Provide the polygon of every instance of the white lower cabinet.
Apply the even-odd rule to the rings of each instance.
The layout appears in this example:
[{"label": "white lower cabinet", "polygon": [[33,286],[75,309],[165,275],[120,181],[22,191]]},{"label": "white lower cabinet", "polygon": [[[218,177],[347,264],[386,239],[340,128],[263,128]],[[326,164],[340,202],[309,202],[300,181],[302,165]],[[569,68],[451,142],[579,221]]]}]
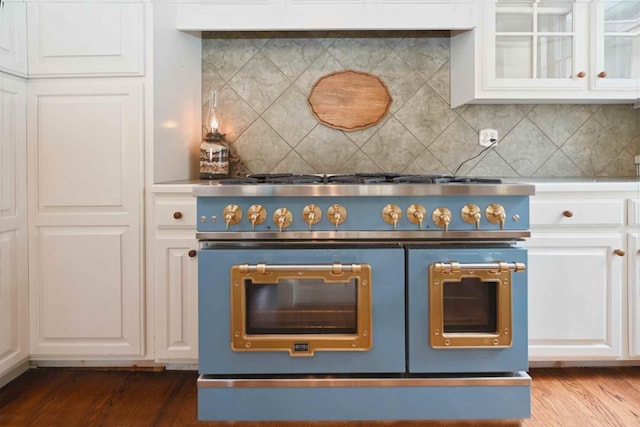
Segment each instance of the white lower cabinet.
[{"label": "white lower cabinet", "polygon": [[585,234],[535,233],[525,244],[529,249],[529,355],[531,360],[566,360],[618,358],[622,356],[622,299],[624,258],[616,255],[614,251],[624,247],[622,235],[616,234]]},{"label": "white lower cabinet", "polygon": [[136,79],[75,79],[63,80],[30,82],[27,95],[29,184],[29,271],[31,350],[32,358],[37,360],[48,359],[136,359],[144,356],[144,297],[142,261],[143,127],[143,82]]},{"label": "white lower cabinet", "polygon": [[536,194],[531,200],[531,223],[532,237],[523,242],[529,251],[529,357],[531,361],[578,361],[582,362],[627,360],[640,357],[640,311],[638,305],[640,274],[638,231],[638,196],[640,189],[637,183],[611,182],[589,183],[574,183],[542,184],[536,190]]},{"label": "white lower cabinet", "polygon": [[629,282],[628,293],[628,306],[629,314],[628,318],[629,334],[629,356],[633,358],[640,358],[640,233],[636,232],[628,234],[628,243],[629,265],[628,278]]},{"label": "white lower cabinet", "polygon": [[22,79],[10,77],[0,72],[0,233],[0,387],[3,382],[3,377],[26,363],[29,356],[27,257],[26,158],[25,108],[26,96],[26,84]]},{"label": "white lower cabinet", "polygon": [[155,358],[157,362],[190,363],[198,362],[198,336],[197,255],[198,243],[195,237],[195,209],[196,199],[192,196],[190,190],[182,194],[154,194],[154,209],[153,270],[152,274],[154,284],[155,336]]}]

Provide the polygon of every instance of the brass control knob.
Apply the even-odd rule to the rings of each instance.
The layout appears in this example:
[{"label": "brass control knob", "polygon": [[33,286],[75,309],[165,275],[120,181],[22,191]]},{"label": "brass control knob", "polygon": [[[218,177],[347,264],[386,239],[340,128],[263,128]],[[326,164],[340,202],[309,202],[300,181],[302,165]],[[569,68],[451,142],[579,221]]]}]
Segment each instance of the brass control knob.
[{"label": "brass control knob", "polygon": [[328,221],[336,226],[336,230],[338,230],[339,225],[345,222],[347,218],[347,213],[346,209],[342,206],[338,204],[333,204],[335,205],[330,206],[327,211],[327,215]]},{"label": "brass control knob", "polygon": [[444,227],[444,231],[447,232],[450,223],[452,218],[452,214],[450,210],[446,208],[442,207],[438,207],[433,211],[432,215],[432,219],[435,224],[440,227]]},{"label": "brass control knob", "polygon": [[322,217],[322,213],[321,208],[314,204],[311,204],[304,207],[302,213],[303,219],[308,225],[310,231],[313,225],[319,223]]},{"label": "brass control knob", "polygon": [[486,207],[485,215],[488,221],[492,223],[500,223],[500,229],[504,229],[504,225],[506,216],[505,210],[503,206],[499,204],[492,204]]},{"label": "brass control knob", "polygon": [[226,229],[229,230],[230,226],[237,224],[241,221],[242,217],[242,211],[238,205],[227,205],[223,210],[223,216],[225,220],[226,225]]},{"label": "brass control knob", "polygon": [[382,213],[382,217],[385,222],[393,225],[393,229],[396,230],[398,221],[400,220],[402,213],[401,209],[398,205],[388,204],[383,208]]},{"label": "brass control knob", "polygon": [[261,205],[253,205],[248,208],[247,213],[248,219],[251,223],[253,231],[255,229],[255,225],[261,224],[265,222],[267,216],[267,212],[265,208]]},{"label": "brass control knob", "polygon": [[474,204],[467,204],[462,208],[461,213],[463,220],[467,223],[471,224],[475,224],[477,230],[480,228],[481,212],[480,207]]},{"label": "brass control knob", "polygon": [[279,208],[274,211],[273,218],[273,222],[278,226],[280,233],[284,227],[286,228],[290,226],[293,220],[293,214],[286,208]]},{"label": "brass control knob", "polygon": [[407,218],[410,222],[414,224],[418,224],[419,230],[423,229],[422,228],[422,224],[426,216],[426,210],[424,206],[417,204],[411,204],[407,209]]}]

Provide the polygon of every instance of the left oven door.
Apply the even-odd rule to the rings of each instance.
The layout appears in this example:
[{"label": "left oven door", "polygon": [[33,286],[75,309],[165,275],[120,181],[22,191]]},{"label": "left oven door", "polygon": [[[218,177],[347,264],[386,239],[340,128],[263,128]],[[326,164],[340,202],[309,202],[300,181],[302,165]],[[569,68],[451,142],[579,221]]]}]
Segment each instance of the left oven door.
[{"label": "left oven door", "polygon": [[400,247],[377,247],[352,245],[347,247],[283,248],[277,246],[254,248],[222,247],[206,244],[199,253],[199,367],[202,374],[285,374],[290,373],[405,372],[404,336],[404,253]]}]

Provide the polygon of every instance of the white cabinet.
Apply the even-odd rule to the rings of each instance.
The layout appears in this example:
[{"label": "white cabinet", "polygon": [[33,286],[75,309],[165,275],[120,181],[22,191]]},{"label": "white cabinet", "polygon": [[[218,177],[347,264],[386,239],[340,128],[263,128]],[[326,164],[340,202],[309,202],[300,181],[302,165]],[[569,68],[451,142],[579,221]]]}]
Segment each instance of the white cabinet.
[{"label": "white cabinet", "polygon": [[31,351],[34,358],[107,358],[138,357],[144,355],[144,292],[142,276],[143,112],[143,80],[121,78],[117,79],[47,80],[30,82],[27,97],[28,146],[29,260]]},{"label": "white cabinet", "polygon": [[185,193],[158,193],[154,195],[153,262],[153,271],[149,276],[153,277],[155,300],[154,304],[155,316],[155,359],[159,362],[197,362],[198,355],[197,292],[197,255],[198,243],[195,237],[195,211],[196,199],[192,196],[190,186]]},{"label": "white cabinet", "polygon": [[529,356],[531,361],[585,361],[630,359],[638,356],[637,280],[632,277],[638,273],[637,237],[633,233],[634,204],[633,198],[637,198],[637,184],[629,183],[598,183],[550,184],[541,186],[531,201],[531,221],[532,237],[523,243],[529,249]]},{"label": "white cabinet", "polygon": [[591,64],[590,82],[591,88],[597,91],[635,93],[637,86],[637,81],[636,77],[640,76],[640,3],[636,0],[605,0],[607,1],[594,2],[591,6],[592,15]]},{"label": "white cabinet", "polygon": [[628,307],[629,317],[628,315],[629,337],[629,356],[635,358],[640,358],[640,233],[635,232],[629,234],[628,238],[629,270]]},{"label": "white cabinet", "polygon": [[628,235],[628,251],[629,257],[628,282],[628,310],[629,350],[630,357],[636,358],[640,358],[640,197],[637,193],[635,197],[629,200],[628,210],[629,214],[629,224],[632,230]]},{"label": "white cabinet", "polygon": [[623,258],[614,255],[614,250],[624,248],[621,235],[592,233],[578,234],[552,233],[536,233],[526,244],[529,249],[529,354],[530,360],[571,360],[587,358],[598,359],[617,358],[622,355],[621,333],[623,270]]},{"label": "white cabinet", "polygon": [[547,2],[525,2],[491,1],[482,3],[482,17],[476,29],[455,35],[451,39],[451,106],[455,107],[470,102],[565,102],[609,102],[632,103],[636,98],[636,78],[640,56],[638,52],[638,3],[634,0],[615,0],[591,3],[569,1]]},{"label": "white cabinet", "polygon": [[13,74],[24,77],[27,77],[27,34],[26,11],[26,3],[22,2],[3,2],[3,7],[0,11],[0,71]]},{"label": "white cabinet", "polygon": [[28,61],[30,77],[63,76],[108,76],[143,75],[144,45],[144,22],[143,3],[105,2],[39,2],[27,2],[28,34]]},{"label": "white cabinet", "polygon": [[24,80],[7,76],[0,72],[0,116],[1,120],[0,133],[0,386],[2,377],[26,362],[29,355],[27,259],[26,142],[26,119],[25,115],[26,87]]}]

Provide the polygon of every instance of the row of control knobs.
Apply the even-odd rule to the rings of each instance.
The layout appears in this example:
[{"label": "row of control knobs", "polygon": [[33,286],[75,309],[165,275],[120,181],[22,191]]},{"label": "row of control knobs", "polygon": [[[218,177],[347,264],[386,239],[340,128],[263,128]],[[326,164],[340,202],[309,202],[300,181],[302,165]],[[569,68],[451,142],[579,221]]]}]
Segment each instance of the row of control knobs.
[{"label": "row of control knobs", "polygon": [[[506,213],[504,207],[498,204],[489,204],[484,211],[486,219],[491,223],[500,224],[500,229],[504,228]],[[422,229],[423,224],[427,216],[427,210],[423,205],[413,204],[406,209],[406,216],[409,222],[418,225],[418,229]],[[321,208],[313,203],[304,207],[302,211],[302,218],[311,231],[312,226],[319,223],[323,215]],[[466,223],[474,224],[479,229],[482,216],[481,208],[474,204],[466,204],[461,211],[461,217]],[[447,231],[453,215],[450,210],[444,207],[437,207],[431,214],[431,219],[435,225]],[[228,231],[232,225],[238,224],[243,219],[243,210],[237,205],[227,205],[223,211],[223,217]],[[256,225],[264,223],[267,218],[267,210],[261,205],[252,205],[246,210],[247,219],[254,230]],[[280,231],[290,226],[293,221],[293,214],[288,208],[278,208],[273,213],[272,220]],[[338,227],[347,220],[347,210],[341,205],[335,204],[328,207],[326,214],[328,221]],[[382,217],[385,222],[392,225],[395,230],[402,217],[402,210],[398,205],[388,204],[382,210]],[[514,220],[519,219],[514,214]]]}]

